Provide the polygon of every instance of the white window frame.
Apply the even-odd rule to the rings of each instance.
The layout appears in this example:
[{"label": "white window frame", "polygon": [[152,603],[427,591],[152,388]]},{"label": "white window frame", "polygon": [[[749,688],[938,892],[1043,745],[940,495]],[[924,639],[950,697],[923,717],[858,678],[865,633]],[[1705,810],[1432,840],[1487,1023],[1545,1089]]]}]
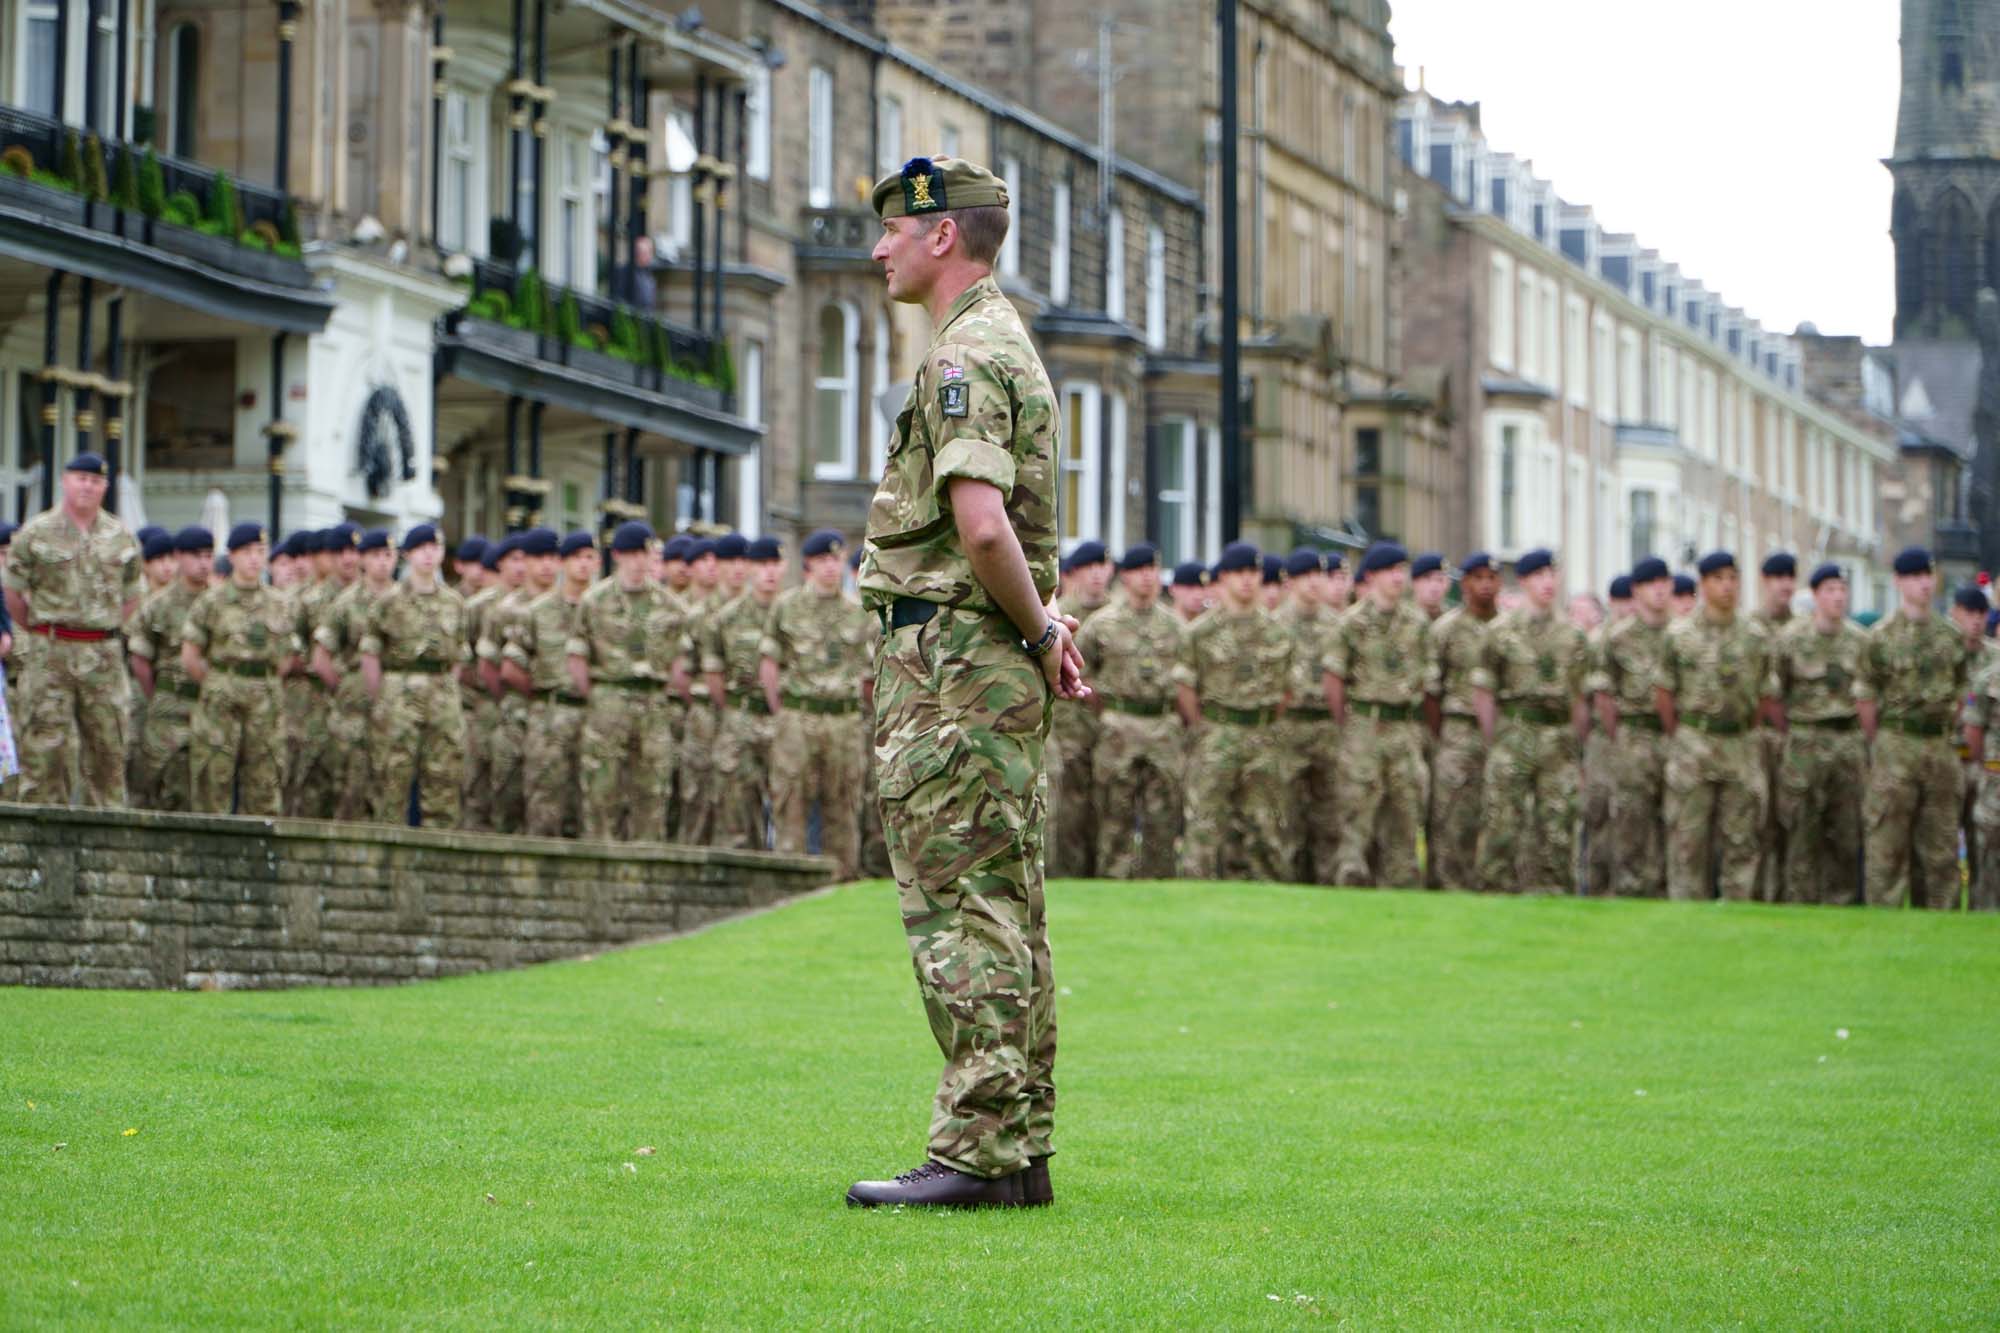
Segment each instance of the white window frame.
[{"label": "white window frame", "polygon": [[834,95],[833,77],[830,71],[819,65],[812,65],[808,78],[808,202],[810,207],[820,209],[831,207],[834,193],[833,131]]},{"label": "white window frame", "polygon": [[1564,348],[1564,388],[1567,400],[1573,407],[1589,407],[1589,334],[1587,305],[1582,295],[1571,294],[1565,299],[1563,336]]},{"label": "white window frame", "polygon": [[[1486,416],[1484,521],[1482,525],[1488,539],[1482,544],[1506,560],[1536,544],[1530,523],[1535,517],[1526,499],[1539,489],[1544,496],[1559,495],[1560,480],[1551,481],[1548,475],[1555,467],[1555,451],[1543,441],[1542,421],[1538,415],[1518,412],[1490,412]],[[1514,431],[1512,515],[1503,515],[1503,457],[1507,431]]]},{"label": "white window frame", "polygon": [[1105,395],[1107,406],[1107,428],[1103,436],[1110,451],[1109,516],[1103,539],[1113,551],[1122,551],[1126,544],[1126,515],[1129,498],[1127,483],[1130,446],[1128,404],[1123,394],[1113,390]]},{"label": "white window frame", "polygon": [[1198,434],[1196,424],[1190,417],[1178,416],[1164,418],[1160,424],[1162,454],[1177,453],[1180,467],[1181,486],[1174,489],[1161,489],[1155,494],[1163,529],[1172,524],[1171,539],[1164,529],[1160,535],[1163,542],[1172,541],[1166,554],[1173,557],[1162,562],[1169,565],[1197,558],[1197,511],[1199,454],[1197,448]]},{"label": "white window frame", "polygon": [[770,179],[771,170],[772,108],[772,70],[761,61],[752,72],[748,82],[745,110],[747,120],[745,154],[745,174],[752,179],[762,181]]},{"label": "white window frame", "polygon": [[900,406],[884,404],[883,397],[891,382],[890,349],[893,335],[891,319],[887,310],[879,308],[875,311],[871,358],[871,420],[876,428],[872,431],[870,458],[871,477],[879,478],[883,473]]},{"label": "white window frame", "polygon": [[[766,352],[764,343],[759,339],[745,338],[741,346],[737,401],[739,415],[752,426],[764,424],[763,394]],[[762,466],[761,445],[755,445],[737,459],[737,492],[738,502],[737,528],[748,535],[762,532]]]},{"label": "white window frame", "polygon": [[1188,558],[1206,558],[1206,552],[1220,552],[1222,524],[1221,484],[1222,480],[1221,453],[1221,431],[1219,426],[1209,426],[1205,433],[1204,451],[1205,461],[1203,474],[1207,480],[1205,501],[1202,516],[1202,538],[1201,553]]},{"label": "white window frame", "polygon": [[958,126],[949,122],[943,122],[939,134],[941,155],[950,158],[956,158],[961,155],[962,133]]},{"label": "white window frame", "polygon": [[[668,176],[666,219],[667,258],[679,259],[691,249],[693,242],[693,184],[691,174],[683,172]],[[668,111],[668,120],[679,126],[689,143],[693,142],[693,120],[691,111],[675,106]]]},{"label": "white window frame", "polygon": [[[1086,381],[1065,382],[1061,391],[1063,448],[1058,453],[1059,536],[1061,548],[1065,553],[1082,540],[1100,539],[1099,515],[1101,508],[1100,469],[1102,393],[1097,383]],[[1061,503],[1069,494],[1068,473],[1078,474],[1076,514]],[[1081,427],[1072,427],[1072,400],[1081,400]],[[1069,444],[1079,445],[1073,457]]]},{"label": "white window frame", "polygon": [[1567,591],[1572,593],[1592,591],[1597,583],[1592,537],[1591,489],[1587,459],[1573,453],[1567,455],[1564,483],[1563,545],[1559,548]]},{"label": "white window frame", "polygon": [[1516,321],[1514,304],[1515,278],[1514,266],[1510,256],[1495,251],[1489,258],[1488,362],[1494,368],[1511,374],[1516,368],[1515,341]]},{"label": "white window frame", "polygon": [[[859,388],[859,314],[851,301],[841,299],[824,304],[814,311],[813,327],[817,336],[820,316],[829,304],[842,313],[845,375],[836,377],[815,376],[814,387],[812,455],[815,478],[821,480],[854,480],[856,473],[858,454],[856,399]],[[820,421],[817,398],[821,392],[838,392],[844,395],[845,409],[840,415],[839,458],[830,462],[819,457],[824,442],[817,437]]]},{"label": "white window frame", "polygon": [[1108,320],[1123,322],[1126,314],[1125,255],[1124,215],[1115,206],[1106,221],[1104,280],[1105,285],[1103,310]]},{"label": "white window frame", "polygon": [[1049,294],[1051,303],[1059,307],[1067,305],[1070,299],[1071,237],[1071,189],[1068,181],[1056,181],[1053,186]]},{"label": "white window frame", "polygon": [[1164,350],[1167,341],[1166,276],[1166,248],[1163,228],[1157,224],[1150,224],[1147,232],[1145,335],[1147,348],[1154,351]]},{"label": "white window frame", "polygon": [[[45,108],[30,103],[28,99],[31,43],[29,35],[31,26],[37,23],[46,23],[53,29],[59,18],[57,7],[46,0],[29,0],[18,7],[14,45],[16,53],[14,64],[12,102],[41,113]],[[64,108],[49,108],[61,119],[68,120]],[[73,17],[80,7],[73,2],[66,11]],[[65,102],[74,83],[72,79],[65,84]],[[53,85],[49,91],[53,98]]]},{"label": "white window frame", "polygon": [[[595,231],[592,219],[590,131],[559,125],[552,130],[555,186],[547,206],[541,260],[548,283],[584,293],[594,292],[596,276],[591,258],[595,251]],[[565,220],[573,207],[575,229],[565,245]],[[550,263],[552,253],[562,256],[562,268],[556,269]],[[576,275],[580,264],[586,274],[580,282]],[[573,180],[569,169],[573,164],[577,168]]]},{"label": "white window frame", "polygon": [[[1022,221],[1018,215],[1010,219],[1010,224],[998,258],[1000,274],[1007,277],[1019,276]],[[1009,155],[1001,159],[1001,171],[1011,195],[1016,198],[1021,197],[1022,188],[1020,159],[1016,156]]]},{"label": "white window frame", "polygon": [[[485,137],[487,120],[484,95],[460,86],[448,86],[445,95],[444,120],[445,143],[441,146],[444,160],[440,175],[439,230],[438,244],[441,250],[484,256],[487,246]],[[462,197],[455,195],[453,174],[462,169],[464,189]],[[453,133],[454,110],[459,117],[458,134]],[[463,237],[460,244],[446,244],[455,234]]]},{"label": "white window frame", "polygon": [[[165,36],[165,49],[168,72],[166,95],[156,105],[155,139],[161,152],[173,154],[176,139],[183,129],[175,113],[179,103],[181,86],[186,75],[181,66],[179,35],[183,29],[193,32],[195,39],[195,94],[198,101],[206,35],[200,25],[191,19],[178,19],[170,25]],[[16,87],[21,100],[25,103],[25,87],[17,80]],[[191,152],[180,156],[194,156]]]},{"label": "white window frame", "polygon": [[904,129],[903,104],[900,97],[892,93],[880,93],[877,98],[876,151],[879,170],[883,175],[899,171],[905,159],[903,153]]},{"label": "white window frame", "polygon": [[1536,277],[1524,264],[1519,271],[1516,286],[1519,335],[1518,344],[1518,372],[1525,381],[1541,384],[1547,372],[1539,354],[1538,317],[1538,297],[1539,287]]}]

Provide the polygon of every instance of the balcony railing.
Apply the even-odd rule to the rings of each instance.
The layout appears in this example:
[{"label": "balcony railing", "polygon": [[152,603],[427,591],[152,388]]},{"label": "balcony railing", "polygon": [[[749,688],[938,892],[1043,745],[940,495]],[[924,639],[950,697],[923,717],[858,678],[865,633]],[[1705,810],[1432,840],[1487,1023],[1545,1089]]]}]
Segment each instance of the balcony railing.
[{"label": "balcony railing", "polygon": [[1977,564],[1981,556],[1980,536],[1977,528],[1966,522],[1955,520],[1945,520],[1937,522],[1935,530],[1936,555],[1939,560],[1954,563]]}]

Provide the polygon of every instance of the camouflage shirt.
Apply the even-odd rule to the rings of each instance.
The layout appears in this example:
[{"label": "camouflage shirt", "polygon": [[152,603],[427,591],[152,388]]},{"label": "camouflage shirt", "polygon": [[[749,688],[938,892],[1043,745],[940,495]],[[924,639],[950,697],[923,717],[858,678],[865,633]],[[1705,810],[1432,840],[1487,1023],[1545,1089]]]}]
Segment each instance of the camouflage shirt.
[{"label": "camouflage shirt", "polygon": [[626,592],[615,577],[599,580],[586,592],[578,608],[574,630],[567,646],[568,655],[585,658],[592,680],[620,681],[629,679],[668,680],[675,660],[690,653],[688,607],[664,588],[649,580],[635,592]]},{"label": "camouflage shirt", "polygon": [[1055,391],[1015,309],[989,275],[972,284],[947,310],[917,370],[914,387],[898,418],[882,481],[870,507],[860,579],[864,603],[872,609],[900,596],[991,612],[995,606],[959,545],[946,484],[956,476],[990,483],[1000,490],[1039,595],[1046,601],[1056,588],[1058,547],[1056,451],[1060,424]]},{"label": "camouflage shirt", "polygon": [[1655,689],[1659,684],[1669,622],[1649,626],[1636,614],[1609,624],[1597,638],[1587,689],[1610,696],[1620,716],[1656,714]]},{"label": "camouflage shirt", "polygon": [[1477,689],[1490,690],[1500,702],[1568,711],[1573,701],[1581,697],[1590,667],[1589,642],[1584,632],[1552,609],[1539,611],[1527,605],[1501,614],[1487,630],[1478,663],[1471,674],[1471,684]]},{"label": "camouflage shirt", "polygon": [[721,673],[728,694],[763,696],[759,674],[765,630],[777,602],[760,603],[755,595],[747,591],[715,614],[707,617],[703,624],[700,641],[701,670],[705,673]]},{"label": "camouflage shirt", "polygon": [[1388,705],[1416,705],[1431,688],[1433,663],[1430,642],[1432,623],[1411,601],[1399,600],[1389,611],[1380,610],[1372,598],[1364,598],[1340,617],[1322,663],[1323,671],[1343,679],[1348,699]]},{"label": "camouflage shirt", "polygon": [[1236,709],[1271,708],[1283,702],[1295,650],[1294,634],[1275,616],[1258,605],[1240,612],[1218,603],[1183,631],[1178,659],[1172,671],[1173,683],[1193,688],[1203,704]]},{"label": "camouflage shirt", "polygon": [[387,592],[388,588],[375,590],[363,579],[336,592],[329,601],[323,601],[311,634],[312,642],[326,649],[342,673],[350,673],[359,669],[360,643],[367,607]]},{"label": "camouflage shirt", "polygon": [[1090,617],[1076,637],[1077,646],[1086,661],[1085,675],[1105,700],[1171,706],[1175,692],[1172,671],[1180,656],[1183,628],[1162,597],[1142,612],[1127,600]]},{"label": "camouflage shirt", "polygon": [[1674,696],[1679,714],[1747,727],[1752,724],[1769,675],[1769,645],[1765,632],[1752,618],[1736,615],[1719,620],[1703,607],[1671,624],[1666,633],[1658,685]]},{"label": "camouflage shirt", "polygon": [[378,656],[383,670],[401,670],[438,665],[454,666],[468,660],[465,645],[466,614],[464,599],[453,589],[439,582],[423,592],[407,581],[398,582],[387,594],[367,605],[361,618],[362,628],[359,649],[363,655]]},{"label": "camouflage shirt", "polygon": [[1973,657],[1967,652],[1962,634],[1947,617],[1932,615],[1916,621],[1897,610],[1867,632],[1853,689],[1854,699],[1876,701],[1883,717],[1949,724],[1967,690]]},{"label": "camouflage shirt", "polygon": [[260,583],[244,589],[233,578],[223,580],[205,590],[189,608],[182,631],[182,643],[194,645],[212,667],[267,666],[274,673],[287,659],[304,651],[296,630],[296,611],[286,594]]},{"label": "camouflage shirt", "polygon": [[177,578],[173,583],[148,596],[134,614],[126,629],[127,648],[131,655],[152,661],[156,688],[175,688],[187,679],[181,660],[180,651],[187,614],[204,590],[193,587]]},{"label": "camouflage shirt", "polygon": [[1965,724],[1983,729],[1985,736],[1984,761],[2000,760],[2000,652],[1987,652],[1980,656],[1970,684],[1970,691],[1963,720]]},{"label": "camouflage shirt", "polygon": [[474,645],[474,653],[479,660],[499,663],[506,643],[529,604],[542,594],[536,591],[531,584],[524,582],[520,587],[504,594],[485,609]]},{"label": "camouflage shirt", "polygon": [[876,620],[840,591],[825,595],[809,584],[788,590],[777,599],[767,618],[758,651],[778,664],[785,694],[821,700],[854,700],[873,659]]},{"label": "camouflage shirt", "polygon": [[1339,615],[1329,606],[1319,603],[1309,605],[1292,598],[1278,611],[1278,619],[1290,629],[1295,641],[1289,684],[1291,706],[1294,710],[1325,713],[1326,705],[1321,664],[1325,658]]},{"label": "camouflage shirt", "polygon": [[13,537],[6,575],[8,584],[29,602],[31,624],[59,625],[82,629],[114,631],[120,628],[125,602],[136,601],[144,590],[143,567],[138,543],[114,515],[101,510],[87,533],[79,529],[58,506],[29,520]]},{"label": "camouflage shirt", "polygon": [[1484,641],[1495,619],[1480,620],[1461,605],[1448,611],[1431,625],[1431,677],[1426,690],[1440,695],[1443,715],[1469,718],[1474,716],[1472,673],[1478,664]]},{"label": "camouflage shirt", "polygon": [[579,618],[581,599],[569,600],[560,586],[532,600],[512,622],[502,653],[505,660],[514,663],[528,674],[533,688],[537,693],[571,689],[567,665],[569,647]]},{"label": "camouflage shirt", "polygon": [[1860,660],[1868,635],[1858,626],[1844,618],[1831,633],[1822,633],[1811,618],[1795,618],[1777,633],[1771,649],[1771,674],[1765,693],[1783,701],[1790,721],[1817,722],[1855,717],[1854,689],[1859,673]]}]

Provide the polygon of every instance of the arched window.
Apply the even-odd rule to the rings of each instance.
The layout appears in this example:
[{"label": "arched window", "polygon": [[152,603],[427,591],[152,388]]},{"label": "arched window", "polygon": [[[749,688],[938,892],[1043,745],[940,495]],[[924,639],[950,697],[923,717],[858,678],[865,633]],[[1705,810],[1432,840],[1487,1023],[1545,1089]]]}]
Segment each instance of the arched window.
[{"label": "arched window", "polygon": [[818,316],[818,350],[814,400],[814,474],[819,479],[853,480],[857,465],[858,417],[856,406],[858,390],[859,316],[853,304],[840,300],[823,306]]},{"label": "arched window", "polygon": [[1936,201],[1925,248],[1932,267],[1926,283],[1928,303],[1933,312],[1962,322],[1962,331],[1970,331],[1978,275],[1977,218],[1969,199],[1959,189],[1947,189]]},{"label": "arched window", "polygon": [[1892,208],[1892,234],[1895,250],[1895,275],[1898,331],[1915,318],[1923,304],[1924,263],[1920,220],[1915,202],[1907,192],[1897,191]]},{"label": "arched window", "polygon": [[168,117],[163,146],[168,155],[188,159],[195,157],[197,150],[196,135],[199,99],[200,51],[200,32],[194,23],[184,22],[174,26],[169,34],[167,48],[169,66],[166,104]]}]

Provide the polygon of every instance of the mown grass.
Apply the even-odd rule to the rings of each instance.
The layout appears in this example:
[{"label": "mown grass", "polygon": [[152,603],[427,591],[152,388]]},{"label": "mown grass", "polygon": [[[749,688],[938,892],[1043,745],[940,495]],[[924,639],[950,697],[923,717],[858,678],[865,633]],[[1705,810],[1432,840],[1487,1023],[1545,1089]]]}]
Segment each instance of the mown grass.
[{"label": "mown grass", "polygon": [[1178,883],[1057,885],[1051,895],[1063,1033],[1055,1209],[970,1215],[851,1212],[840,1205],[847,1181],[916,1163],[935,1069],[888,887],[862,884],[693,937],[582,962],[391,990],[261,994],[0,992],[0,1324],[22,1326],[886,1325],[943,1327],[1270,1326],[1318,1319],[1370,1326],[1992,1326],[2000,1311],[2000,921],[1921,914],[1457,897]]}]

